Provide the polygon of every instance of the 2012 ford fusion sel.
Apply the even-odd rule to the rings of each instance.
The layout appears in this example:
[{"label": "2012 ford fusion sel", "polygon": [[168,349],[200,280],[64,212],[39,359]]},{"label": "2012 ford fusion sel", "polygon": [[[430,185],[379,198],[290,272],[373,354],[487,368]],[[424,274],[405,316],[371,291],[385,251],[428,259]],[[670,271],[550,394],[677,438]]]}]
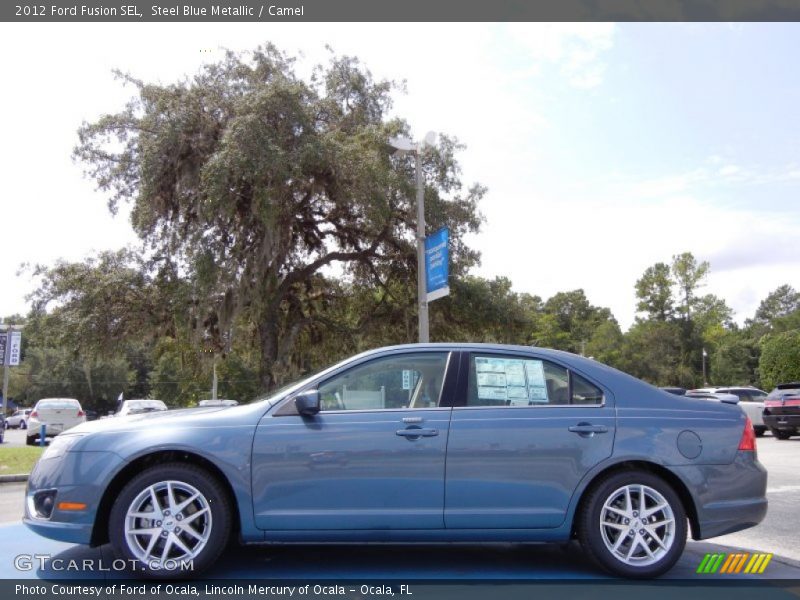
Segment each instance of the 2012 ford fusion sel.
[{"label": "2012 ford fusion sel", "polygon": [[85,423],[56,437],[32,472],[28,482],[24,522],[41,536],[93,546],[110,542],[118,556],[137,564],[144,575],[173,577],[205,570],[219,557],[232,537],[246,544],[338,542],[562,542],[576,537],[590,557],[610,573],[630,577],[654,577],[670,570],[683,551],[689,524],[694,539],[710,538],[754,526],[765,517],[767,472],[758,461],[751,421],[737,406],[677,397],[595,361],[564,352],[536,348],[478,344],[429,344],[388,347],[360,354],[252,404],[164,412]]}]

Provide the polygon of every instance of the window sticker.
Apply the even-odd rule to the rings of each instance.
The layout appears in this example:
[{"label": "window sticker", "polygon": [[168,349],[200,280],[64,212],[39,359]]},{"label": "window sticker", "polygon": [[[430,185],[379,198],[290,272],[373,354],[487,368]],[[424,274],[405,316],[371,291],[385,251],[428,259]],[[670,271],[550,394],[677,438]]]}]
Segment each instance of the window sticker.
[{"label": "window sticker", "polygon": [[477,372],[477,386],[505,387],[507,384],[507,377],[505,373],[485,372]]},{"label": "window sticker", "polygon": [[534,404],[544,403],[548,403],[547,391],[546,387],[528,387],[529,401]]},{"label": "window sticker", "polygon": [[525,363],[525,370],[527,375],[528,387],[539,387],[543,388],[546,386],[545,381],[543,365],[542,361],[538,360],[527,360]]},{"label": "window sticker", "polygon": [[488,372],[501,373],[505,374],[505,364],[507,361],[503,359],[493,358],[475,358],[476,371],[477,373]]},{"label": "window sticker", "polygon": [[507,388],[503,387],[498,387],[478,386],[478,398],[482,400],[490,400],[503,401],[507,400]]},{"label": "window sticker", "polygon": [[508,360],[506,363],[506,369],[505,373],[508,386],[525,387],[526,383],[523,361],[519,360]]}]

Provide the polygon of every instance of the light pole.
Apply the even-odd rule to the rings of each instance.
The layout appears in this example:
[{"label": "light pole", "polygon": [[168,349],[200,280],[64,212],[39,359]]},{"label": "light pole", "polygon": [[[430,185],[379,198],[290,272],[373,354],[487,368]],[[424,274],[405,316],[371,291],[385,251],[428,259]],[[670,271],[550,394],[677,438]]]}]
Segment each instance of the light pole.
[{"label": "light pole", "polygon": [[435,144],[436,136],[435,132],[429,132],[424,139],[416,143],[406,138],[391,138],[388,143],[394,148],[394,154],[400,155],[408,153],[415,154],[415,167],[417,222],[416,243],[417,247],[418,277],[418,326],[420,343],[429,343],[429,327],[425,259],[425,224],[424,201],[424,186],[421,161],[421,155],[425,146]]},{"label": "light pole", "polygon": [[702,361],[703,381],[703,385],[706,386],[708,385],[706,374],[706,361],[707,353],[704,347],[702,350]]}]

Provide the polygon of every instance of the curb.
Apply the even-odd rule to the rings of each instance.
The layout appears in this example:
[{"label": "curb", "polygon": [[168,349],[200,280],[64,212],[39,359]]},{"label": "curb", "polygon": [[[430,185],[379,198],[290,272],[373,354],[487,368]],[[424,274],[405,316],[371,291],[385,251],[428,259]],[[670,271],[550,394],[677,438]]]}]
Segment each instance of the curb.
[{"label": "curb", "polygon": [[26,482],[29,476],[28,474],[12,474],[8,475],[0,475],[0,484],[5,483],[9,483]]}]

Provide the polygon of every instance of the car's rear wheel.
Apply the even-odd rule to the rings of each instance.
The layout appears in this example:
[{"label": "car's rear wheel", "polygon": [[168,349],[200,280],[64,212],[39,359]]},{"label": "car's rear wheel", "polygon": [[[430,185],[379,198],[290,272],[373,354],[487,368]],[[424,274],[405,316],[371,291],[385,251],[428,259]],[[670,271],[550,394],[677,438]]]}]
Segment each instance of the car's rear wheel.
[{"label": "car's rear wheel", "polygon": [[772,429],[772,433],[774,437],[775,437],[779,440],[787,440],[797,432],[792,431],[775,429]]},{"label": "car's rear wheel", "polygon": [[179,463],[169,463],[150,468],[136,476],[125,486],[112,507],[109,523],[109,537],[117,555],[130,561],[146,576],[173,578],[195,575],[212,565],[226,546],[230,535],[232,510],[228,495],[218,480],[197,466]]},{"label": "car's rear wheel", "polygon": [[578,538],[586,552],[604,569],[616,575],[635,578],[657,577],[670,569],[680,557],[685,545],[687,533],[686,512],[678,495],[663,479],[650,473],[636,470],[617,473],[607,477],[592,487],[582,504],[577,523]]},{"label": "car's rear wheel", "polygon": [[26,436],[26,444],[30,446],[36,445],[36,441],[38,437],[38,435],[30,435]]},{"label": "car's rear wheel", "polygon": [[27,429],[27,425],[25,420],[21,420],[19,426],[22,430]]},{"label": "car's rear wheel", "polygon": [[767,428],[762,426],[757,426],[755,427],[754,428],[754,432],[757,438],[758,437],[763,437],[765,433]]}]

